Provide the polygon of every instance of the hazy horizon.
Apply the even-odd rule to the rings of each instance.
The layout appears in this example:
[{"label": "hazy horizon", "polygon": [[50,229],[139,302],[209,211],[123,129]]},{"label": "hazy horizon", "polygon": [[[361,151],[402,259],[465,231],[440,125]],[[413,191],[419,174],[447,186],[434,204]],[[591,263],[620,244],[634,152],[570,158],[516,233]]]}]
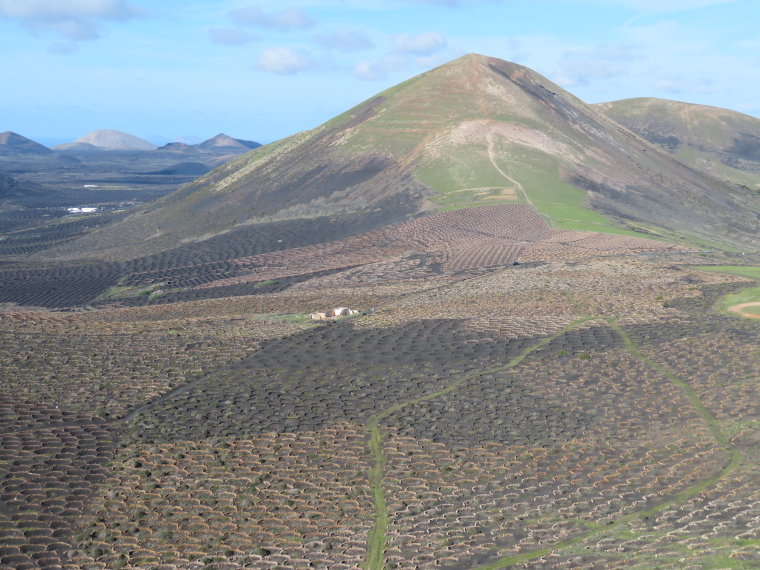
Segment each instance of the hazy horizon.
[{"label": "hazy horizon", "polygon": [[[170,137],[152,136],[144,137],[128,131],[122,131],[137,136],[154,144],[161,146],[173,142],[183,142],[187,144],[197,144],[205,141],[219,134],[218,132],[205,138],[194,136],[183,136],[171,138]],[[50,148],[60,144],[70,143],[79,138],[90,133],[83,133],[75,136],[67,137],[49,137],[43,136],[35,138],[27,135],[21,132],[16,133]],[[253,140],[262,144],[267,144],[260,141],[248,138],[244,136],[237,136],[233,134],[225,133],[235,139],[248,140]]]}]

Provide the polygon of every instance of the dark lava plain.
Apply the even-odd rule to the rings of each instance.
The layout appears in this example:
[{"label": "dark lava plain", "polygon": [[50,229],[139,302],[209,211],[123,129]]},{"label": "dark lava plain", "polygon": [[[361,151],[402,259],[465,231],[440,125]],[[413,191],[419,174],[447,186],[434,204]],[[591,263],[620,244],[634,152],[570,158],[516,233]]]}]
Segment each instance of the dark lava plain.
[{"label": "dark lava plain", "polygon": [[[195,175],[165,176],[146,174],[153,167],[166,167],[178,161],[177,157],[161,153],[118,152],[58,152],[54,154],[37,156],[31,155],[0,156],[0,234],[10,231],[31,230],[40,227],[49,228],[72,217],[66,209],[70,207],[97,207],[101,214],[123,209],[152,201],[173,191],[194,179]],[[10,179],[10,183],[3,183],[2,179]],[[86,217],[98,217],[91,214]]]}]

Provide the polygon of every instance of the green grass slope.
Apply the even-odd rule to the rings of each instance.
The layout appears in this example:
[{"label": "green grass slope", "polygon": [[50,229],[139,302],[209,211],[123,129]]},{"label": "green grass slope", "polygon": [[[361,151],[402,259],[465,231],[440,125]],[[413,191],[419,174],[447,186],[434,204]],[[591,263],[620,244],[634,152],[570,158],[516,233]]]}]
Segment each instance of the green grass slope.
[{"label": "green grass slope", "polygon": [[[718,311],[731,313],[729,309],[738,305],[749,303],[756,303],[760,302],[760,286],[756,286],[747,288],[735,293],[728,294],[722,297],[717,301],[716,306]],[[710,266],[698,266],[695,268],[705,271],[730,274],[748,278],[760,281],[760,267],[743,265],[735,266],[722,266],[712,265]],[[745,307],[742,311],[751,314],[759,314],[760,307]]]},{"label": "green grass slope", "polygon": [[599,110],[634,132],[692,166],[718,177],[760,190],[760,119],[734,111],[714,107],[653,98],[635,98],[593,105]]}]

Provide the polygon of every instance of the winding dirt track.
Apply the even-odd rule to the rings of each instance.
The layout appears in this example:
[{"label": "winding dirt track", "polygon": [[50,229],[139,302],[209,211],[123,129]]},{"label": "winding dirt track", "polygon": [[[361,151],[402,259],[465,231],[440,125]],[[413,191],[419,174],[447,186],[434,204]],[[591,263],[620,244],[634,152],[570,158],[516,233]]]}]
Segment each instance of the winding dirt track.
[{"label": "winding dirt track", "polygon": [[751,302],[747,303],[744,303],[732,306],[727,309],[728,312],[734,313],[744,317],[751,318],[760,319],[760,314],[753,313],[744,311],[742,310],[751,307],[760,307],[760,302]]}]

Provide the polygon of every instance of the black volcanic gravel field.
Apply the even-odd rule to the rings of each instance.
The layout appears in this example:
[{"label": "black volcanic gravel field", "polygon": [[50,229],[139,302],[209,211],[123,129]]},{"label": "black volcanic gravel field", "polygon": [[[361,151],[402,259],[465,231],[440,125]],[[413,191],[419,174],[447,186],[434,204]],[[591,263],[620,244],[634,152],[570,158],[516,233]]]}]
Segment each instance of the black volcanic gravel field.
[{"label": "black volcanic gravel field", "polygon": [[9,268],[0,270],[0,302],[7,302],[52,308],[77,306],[89,303],[109,288],[117,283],[120,277],[121,264],[100,262],[80,265],[60,265],[37,269],[23,269]]},{"label": "black volcanic gravel field", "polygon": [[[236,296],[269,294],[285,291],[294,284],[307,281],[311,279],[330,275],[350,269],[345,267],[337,269],[321,271],[288,277],[279,278],[273,282],[261,284],[257,283],[245,283],[223,286],[219,286],[208,289],[193,289],[178,291],[170,291],[155,299],[145,295],[126,298],[118,300],[125,306],[138,306],[167,304],[179,302],[221,298]],[[209,280],[202,281],[197,277],[188,280],[186,286],[192,286],[224,277],[213,277],[214,273],[210,272],[204,276]],[[167,286],[175,287],[178,282],[176,277],[172,277],[172,281],[168,282]],[[226,276],[233,276],[235,272],[231,271]],[[223,266],[226,262],[222,262],[217,265]],[[225,275],[220,272],[215,275]]]},{"label": "black volcanic gravel field", "polygon": [[463,321],[451,319],[418,321],[384,329],[355,329],[350,321],[318,327],[303,334],[271,343],[250,357],[184,390],[137,416],[136,421],[139,427],[131,436],[146,442],[238,435],[251,435],[274,431],[296,432],[318,429],[342,420],[363,423],[372,415],[395,404],[445,388],[462,375],[506,363],[526,348],[539,341],[539,336],[482,341],[477,333],[463,328]]},{"label": "black volcanic gravel field", "polygon": [[507,375],[486,373],[470,382],[465,383],[453,393],[415,404],[411,404],[391,415],[382,423],[386,426],[394,427],[401,436],[422,438],[435,442],[464,447],[486,445],[493,442],[516,445],[534,445],[547,442],[562,443],[580,435],[592,422],[592,415],[558,405],[534,393],[531,386]]},{"label": "black volcanic gravel field", "polygon": [[71,524],[83,511],[97,484],[104,481],[108,475],[105,466],[113,457],[114,443],[104,419],[61,411],[55,406],[32,401],[15,399],[11,396],[0,394],[0,566],[11,568],[61,568],[65,561],[65,551],[71,549],[72,531]]},{"label": "black volcanic gravel field", "polygon": [[[172,250],[126,262],[100,262],[47,265],[32,269],[12,261],[5,267],[0,266],[0,302],[55,308],[73,307],[94,303],[97,298],[110,288],[120,283],[129,286],[149,286],[156,283],[170,283],[173,288],[192,287],[219,279],[236,276],[239,269],[229,260],[337,240],[386,225],[388,220],[379,213],[347,215],[337,218],[325,218],[280,221],[241,227],[199,243],[186,244]],[[83,220],[80,224],[65,224],[57,235],[54,229],[24,234],[23,238],[0,241],[0,253],[12,254],[25,253],[46,248],[57,239],[59,243],[90,229],[87,225],[100,222]],[[170,293],[167,301],[204,299],[252,293],[251,286],[229,288],[222,291],[204,290]],[[148,303],[147,300],[121,299],[127,305]]]},{"label": "black volcanic gravel field", "polygon": [[538,357],[556,354],[562,352],[572,355],[581,354],[589,354],[595,352],[600,352],[611,349],[624,347],[623,339],[611,327],[603,326],[594,326],[589,328],[574,329],[564,333],[538,349],[533,353],[532,357]]},{"label": "black volcanic gravel field", "polygon": [[[113,219],[113,215],[106,214],[89,216],[71,220],[64,219],[67,214],[61,210],[49,209],[50,225],[15,231],[0,238],[0,256],[17,256],[48,249],[62,243],[81,236],[94,229],[104,226]],[[21,212],[0,213],[0,227],[7,231],[14,230],[14,215],[19,214],[18,226],[32,219],[23,217],[28,211],[19,211]]]}]

